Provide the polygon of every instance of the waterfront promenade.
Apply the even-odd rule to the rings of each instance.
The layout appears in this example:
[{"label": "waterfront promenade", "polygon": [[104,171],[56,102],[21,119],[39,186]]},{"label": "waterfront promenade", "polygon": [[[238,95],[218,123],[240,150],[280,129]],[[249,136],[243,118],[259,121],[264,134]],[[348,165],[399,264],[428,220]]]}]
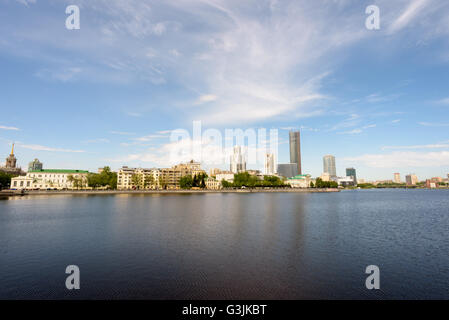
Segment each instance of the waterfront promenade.
[{"label": "waterfront promenade", "polygon": [[301,188],[257,189],[251,189],[247,188],[245,189],[233,189],[211,190],[186,190],[182,189],[176,190],[66,190],[62,191],[54,190],[30,190],[23,193],[19,191],[14,191],[8,190],[7,192],[1,192],[0,195],[4,193],[5,196],[36,195],[51,195],[84,194],[100,195],[105,194],[111,195],[112,194],[183,194],[206,193],[307,193],[338,192],[341,190],[334,188],[321,189],[311,188]]}]

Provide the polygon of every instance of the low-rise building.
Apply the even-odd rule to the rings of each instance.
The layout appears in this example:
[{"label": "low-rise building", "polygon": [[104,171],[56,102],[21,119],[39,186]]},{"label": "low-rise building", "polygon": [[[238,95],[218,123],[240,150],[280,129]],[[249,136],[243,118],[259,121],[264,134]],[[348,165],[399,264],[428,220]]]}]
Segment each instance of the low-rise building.
[{"label": "low-rise building", "polygon": [[311,175],[307,174],[300,174],[302,175],[297,175],[293,177],[288,178],[285,180],[285,184],[287,184],[291,186],[293,188],[309,188],[312,180],[311,177]]},{"label": "low-rise building", "polygon": [[234,181],[234,174],[232,173],[221,173],[216,175],[216,180],[220,181],[224,180],[231,183]]},{"label": "low-rise building", "polygon": [[213,190],[217,190],[222,189],[222,185],[221,180],[217,180],[213,178],[209,177],[205,179],[205,184],[207,189]]},{"label": "low-rise building", "polygon": [[66,189],[70,190],[87,188],[87,179],[88,171],[80,170],[54,169],[44,169],[40,170],[35,170],[27,172],[26,176],[20,176],[11,179],[11,189],[23,190],[30,190],[55,189],[59,190]]},{"label": "low-rise building", "polygon": [[346,176],[344,177],[338,177],[337,180],[338,185],[341,186],[345,187],[348,186],[355,186],[356,184],[356,183],[353,176]]}]

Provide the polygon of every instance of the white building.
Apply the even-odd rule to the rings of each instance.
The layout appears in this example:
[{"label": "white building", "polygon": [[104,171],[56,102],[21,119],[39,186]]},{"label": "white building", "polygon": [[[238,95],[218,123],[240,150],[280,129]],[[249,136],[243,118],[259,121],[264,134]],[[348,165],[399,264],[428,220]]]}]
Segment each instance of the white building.
[{"label": "white building", "polygon": [[[160,189],[160,180],[159,178],[161,174],[160,170],[155,168],[150,169],[138,168],[129,168],[125,166],[118,170],[117,175],[117,189],[120,190],[145,189]],[[133,179],[134,174],[137,178]]]},{"label": "white building", "polygon": [[324,173],[328,173],[331,177],[335,177],[336,175],[336,168],[335,157],[332,155],[325,155],[323,158],[323,171]]},{"label": "white building", "polygon": [[62,189],[78,189],[87,188],[87,179],[88,171],[78,170],[52,169],[44,169],[40,170],[30,171],[24,176],[15,177],[11,179],[11,189],[23,190],[21,189],[30,190],[55,189],[61,190]]},{"label": "white building", "polygon": [[233,155],[231,155],[230,164],[230,171],[234,173],[238,173],[246,171],[246,163],[245,156],[242,152],[241,146],[234,146],[233,151]]},{"label": "white building", "polygon": [[216,180],[220,181],[224,180],[231,183],[234,181],[234,174],[232,173],[221,173],[216,175]]},{"label": "white building", "polygon": [[401,183],[400,173],[394,173],[394,182],[399,184],[400,183]]},{"label": "white building", "polygon": [[293,177],[289,178],[285,180],[285,184],[291,185],[290,186],[293,188],[309,188],[312,180],[310,175],[306,174],[307,175],[297,175]]},{"label": "white building", "polygon": [[264,167],[264,174],[267,175],[275,175],[277,170],[275,158],[275,155],[271,153],[272,154],[267,153],[265,156]]},{"label": "white building", "polygon": [[209,177],[205,179],[205,182],[206,188],[212,190],[218,190],[222,188],[222,185],[221,180],[217,180],[213,178]]}]

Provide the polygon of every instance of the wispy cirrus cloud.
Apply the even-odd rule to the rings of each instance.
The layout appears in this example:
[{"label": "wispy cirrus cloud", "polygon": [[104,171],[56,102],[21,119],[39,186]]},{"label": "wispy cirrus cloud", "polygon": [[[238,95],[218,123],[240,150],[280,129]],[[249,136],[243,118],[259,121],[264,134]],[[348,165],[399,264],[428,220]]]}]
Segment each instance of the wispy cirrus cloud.
[{"label": "wispy cirrus cloud", "polygon": [[2,130],[6,130],[19,131],[20,129],[16,127],[10,126],[6,126],[0,125],[0,129]]},{"label": "wispy cirrus cloud", "polygon": [[38,151],[58,152],[75,153],[83,153],[86,151],[82,150],[77,150],[61,148],[57,148],[51,147],[35,144],[24,144],[20,143],[17,145],[23,148]]}]

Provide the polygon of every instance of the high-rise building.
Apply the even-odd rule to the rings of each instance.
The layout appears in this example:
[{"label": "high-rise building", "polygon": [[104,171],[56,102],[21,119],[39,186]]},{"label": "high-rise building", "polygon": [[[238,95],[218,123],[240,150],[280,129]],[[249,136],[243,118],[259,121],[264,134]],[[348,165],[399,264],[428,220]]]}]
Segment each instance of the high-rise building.
[{"label": "high-rise building", "polygon": [[16,164],[17,160],[15,156],[14,155],[14,144],[12,144],[12,148],[11,153],[6,159],[5,168],[9,169],[13,169],[16,168]]},{"label": "high-rise building", "polygon": [[406,175],[406,184],[409,185],[416,185],[418,181],[418,179],[416,175],[414,174],[408,174],[410,175]]},{"label": "high-rise building", "polygon": [[397,183],[401,183],[400,173],[394,173],[394,182]]},{"label": "high-rise building", "polygon": [[234,146],[233,153],[231,157],[230,166],[230,171],[233,173],[238,173],[246,171],[246,162],[240,146]]},{"label": "high-rise building", "polygon": [[43,169],[43,165],[38,159],[34,159],[33,161],[29,163],[28,167],[28,171],[39,171]]},{"label": "high-rise building", "polygon": [[264,174],[269,175],[274,175],[276,172],[276,167],[275,158],[274,154],[267,154],[265,155],[264,168]]},{"label": "high-rise building", "polygon": [[298,168],[296,163],[289,163],[287,164],[278,164],[277,167],[277,171],[278,175],[288,178],[294,177],[294,176],[298,175],[298,171],[297,173]]},{"label": "high-rise building", "polygon": [[300,139],[300,132],[298,131],[290,131],[289,134],[289,138],[290,158],[290,163],[296,163],[297,165],[297,174],[302,174],[301,161]]},{"label": "high-rise building", "polygon": [[346,168],[346,176],[348,177],[352,177],[354,184],[357,184],[356,169],[354,168]]},{"label": "high-rise building", "polygon": [[336,177],[336,170],[335,157],[332,155],[325,155],[323,158],[323,171],[324,173],[328,173],[331,177]]}]

